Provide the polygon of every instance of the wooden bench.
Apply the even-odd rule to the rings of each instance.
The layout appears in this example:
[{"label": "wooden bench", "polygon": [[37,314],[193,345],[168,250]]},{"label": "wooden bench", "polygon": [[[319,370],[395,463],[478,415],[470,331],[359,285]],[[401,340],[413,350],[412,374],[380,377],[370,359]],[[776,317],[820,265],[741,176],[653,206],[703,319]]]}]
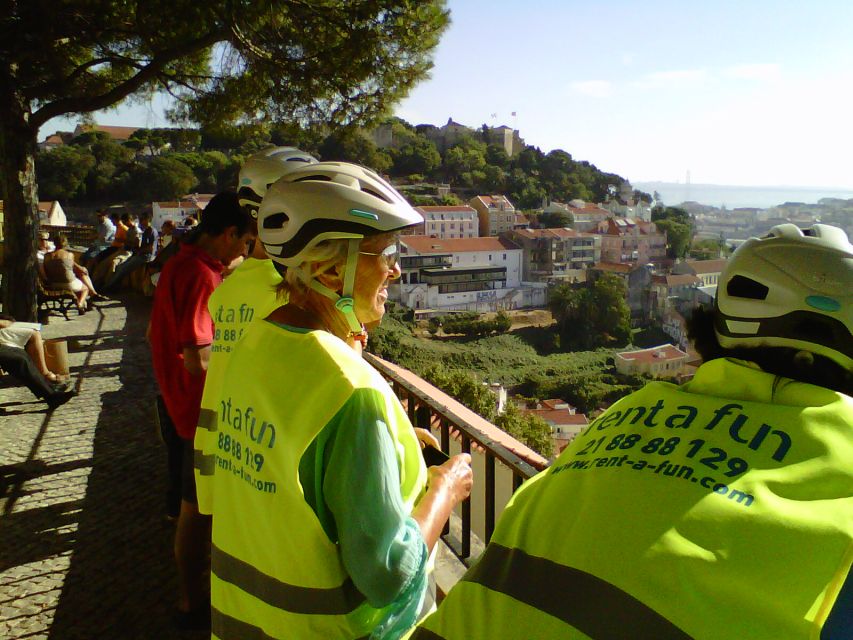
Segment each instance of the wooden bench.
[{"label": "wooden bench", "polygon": [[37,278],[38,293],[37,291],[39,317],[43,314],[48,315],[53,312],[57,312],[62,314],[66,320],[69,320],[68,312],[72,310],[78,310],[76,296],[72,291],[64,289],[56,289],[48,288],[41,278]]}]

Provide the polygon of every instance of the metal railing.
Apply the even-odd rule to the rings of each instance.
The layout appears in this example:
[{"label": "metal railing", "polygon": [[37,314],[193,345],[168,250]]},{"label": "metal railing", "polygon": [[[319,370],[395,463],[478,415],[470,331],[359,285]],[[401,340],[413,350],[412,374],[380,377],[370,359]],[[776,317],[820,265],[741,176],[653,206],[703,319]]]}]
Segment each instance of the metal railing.
[{"label": "metal railing", "polygon": [[483,484],[483,502],[472,505],[479,493],[461,504],[461,540],[451,535],[449,526],[445,527],[442,538],[458,559],[467,565],[471,559],[472,525],[472,506],[483,511],[479,520],[483,523],[481,535],[484,542],[488,542],[494,530],[498,509],[502,510],[506,503],[498,503],[496,487],[496,462],[511,474],[511,493],[526,480],[548,465],[547,460],[425,381],[408,371],[381,359],[366,352],[363,357],[384,376],[407,411],[413,426],[433,430],[437,429],[442,451],[450,455],[454,449],[483,457],[484,477],[475,477],[475,485]]}]

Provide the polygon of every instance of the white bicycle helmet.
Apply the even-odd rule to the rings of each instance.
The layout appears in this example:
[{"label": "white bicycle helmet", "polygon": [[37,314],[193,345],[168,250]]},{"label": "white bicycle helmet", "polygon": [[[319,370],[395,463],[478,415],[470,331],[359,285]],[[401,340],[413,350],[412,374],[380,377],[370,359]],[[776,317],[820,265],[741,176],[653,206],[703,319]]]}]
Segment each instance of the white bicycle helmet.
[{"label": "white bicycle helmet", "polygon": [[853,371],[853,247],[842,229],[820,223],[803,230],[792,224],[782,224],[772,228],[766,237],[751,238],[738,248],[729,260],[720,279],[715,302],[715,330],[719,343],[726,348],[749,347],[789,347],[825,356],[846,369]]},{"label": "white bicycle helmet", "polygon": [[316,158],[294,147],[269,147],[249,157],[242,166],[239,174],[238,185],[239,204],[248,209],[253,217],[257,217],[257,210],[270,185],[287,172],[318,162]]},{"label": "white bicycle helmet", "polygon": [[345,280],[341,294],[331,291],[315,280],[311,281],[311,288],[335,301],[339,311],[344,314],[354,336],[363,335],[363,328],[354,315],[352,296],[359,243],[364,237],[397,230],[424,222],[423,217],[387,182],[371,170],[354,164],[338,162],[321,162],[294,170],[282,176],[269,188],[258,211],[258,236],[268,256],[274,261],[288,268],[296,268],[304,262],[311,249],[322,241],[334,239],[349,239]]}]

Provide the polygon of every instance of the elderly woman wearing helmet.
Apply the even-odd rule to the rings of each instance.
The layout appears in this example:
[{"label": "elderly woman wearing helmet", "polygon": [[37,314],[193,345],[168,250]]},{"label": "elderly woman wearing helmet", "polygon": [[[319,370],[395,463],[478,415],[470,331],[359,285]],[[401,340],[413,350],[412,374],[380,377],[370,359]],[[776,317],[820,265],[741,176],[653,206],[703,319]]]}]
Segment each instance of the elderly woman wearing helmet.
[{"label": "elderly woman wearing helmet", "polygon": [[325,162],[288,172],[268,190],[258,212],[259,238],[271,259],[287,268],[280,288],[289,302],[248,326],[230,357],[222,381],[220,400],[207,428],[216,432],[215,457],[198,463],[210,467],[213,522],[211,587],[212,631],[216,638],[330,638],[399,637],[416,621],[425,603],[428,557],[453,507],[470,494],[472,479],[469,455],[460,455],[427,472],[416,435],[402,407],[382,377],[359,356],[365,325],[382,319],[389,281],[399,276],[395,232],[422,219],[391,186],[373,172],[351,164]]},{"label": "elderly woman wearing helmet", "polygon": [[714,311],[693,315],[693,337],[705,362],[684,386],[655,381],[611,406],[562,452],[552,466],[523,485],[503,513],[484,555],[412,637],[425,639],[594,638],[704,639],[733,638],[772,640],[853,638],[853,334],[853,248],[841,229],[818,224],[805,231],[783,224],[764,238],[751,238],[732,255],[720,278]]}]

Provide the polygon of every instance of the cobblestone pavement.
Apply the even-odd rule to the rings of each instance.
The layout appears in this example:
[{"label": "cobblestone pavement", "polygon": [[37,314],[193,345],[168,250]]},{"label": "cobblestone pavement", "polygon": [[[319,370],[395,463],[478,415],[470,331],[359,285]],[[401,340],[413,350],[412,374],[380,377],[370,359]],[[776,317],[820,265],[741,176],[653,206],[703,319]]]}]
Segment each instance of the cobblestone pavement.
[{"label": "cobblestone pavement", "polygon": [[97,310],[69,321],[54,315],[43,329],[44,338],[65,338],[68,342],[72,379],[79,394],[54,412],[7,376],[0,381],[0,621],[0,638],[101,639],[124,638],[201,638],[207,634],[180,634],[172,630],[169,619],[177,590],[172,551],[173,526],[165,520],[166,451],[155,436],[152,419],[155,388],[144,332],[150,308],[149,300],[131,292],[120,299],[99,304]]}]

